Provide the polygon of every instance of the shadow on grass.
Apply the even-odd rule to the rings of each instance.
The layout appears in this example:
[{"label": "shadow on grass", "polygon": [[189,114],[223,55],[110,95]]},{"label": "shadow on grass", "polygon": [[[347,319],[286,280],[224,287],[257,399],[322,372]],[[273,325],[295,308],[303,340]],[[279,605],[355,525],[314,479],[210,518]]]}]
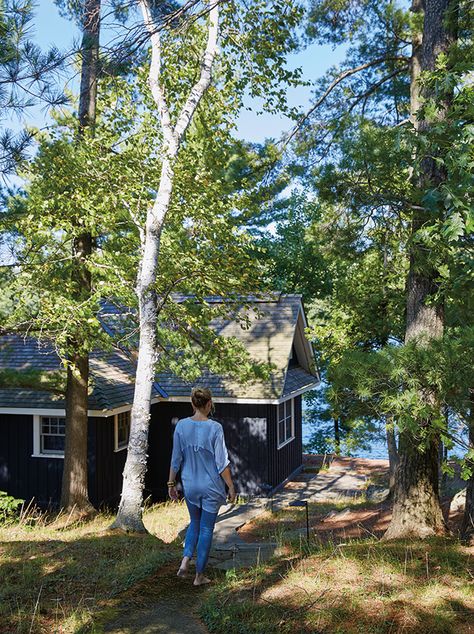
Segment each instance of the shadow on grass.
[{"label": "shadow on grass", "polygon": [[135,535],[106,530],[76,537],[66,536],[63,540],[60,533],[50,531],[51,538],[29,539],[27,534],[22,540],[0,542],[0,633],[29,632],[78,631],[93,621],[94,614],[101,609],[114,609],[114,598],[141,580],[149,576],[166,562],[177,558],[178,551],[175,544],[165,544],[151,534]]},{"label": "shadow on grass", "polygon": [[230,574],[209,596],[202,608],[202,615],[211,632],[231,634],[268,634],[275,632],[298,634],[337,633],[359,633],[384,634],[402,632],[421,634],[467,634],[474,619],[474,598],[472,592],[472,553],[453,540],[434,539],[423,542],[392,542],[387,544],[372,540],[335,544],[314,545],[299,552],[295,544],[287,559],[274,561],[249,571]]}]

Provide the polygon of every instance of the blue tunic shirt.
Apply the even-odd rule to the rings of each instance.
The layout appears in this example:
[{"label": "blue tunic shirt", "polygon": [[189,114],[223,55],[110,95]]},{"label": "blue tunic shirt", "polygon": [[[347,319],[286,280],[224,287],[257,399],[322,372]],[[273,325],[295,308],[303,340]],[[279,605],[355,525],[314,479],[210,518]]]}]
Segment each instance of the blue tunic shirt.
[{"label": "blue tunic shirt", "polygon": [[217,513],[221,505],[225,503],[226,497],[225,483],[220,474],[230,463],[225,443],[223,429],[221,424],[210,419],[203,421],[194,420],[189,417],[178,421],[174,432],[171,465],[172,469],[177,473],[181,467],[181,478],[186,499],[191,503],[211,513]]}]

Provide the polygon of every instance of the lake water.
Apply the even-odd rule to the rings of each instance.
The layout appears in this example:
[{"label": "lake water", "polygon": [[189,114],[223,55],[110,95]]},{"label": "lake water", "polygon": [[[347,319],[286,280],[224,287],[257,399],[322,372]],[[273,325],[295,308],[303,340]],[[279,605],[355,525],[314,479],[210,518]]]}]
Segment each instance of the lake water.
[{"label": "lake water", "polygon": [[[359,449],[352,452],[355,457],[373,459],[388,459],[388,455],[386,443],[384,439],[378,439],[376,438],[371,444],[370,450]],[[311,434],[312,425],[306,424],[303,423],[303,443],[307,442]]]},{"label": "lake water", "polygon": [[[352,454],[355,457],[371,459],[388,459],[387,447],[385,438],[375,438],[371,445],[369,450],[358,449],[353,451]],[[465,449],[455,445],[448,453],[448,457],[463,457],[465,454]],[[303,443],[307,442],[311,433],[312,425],[303,423]],[[467,433],[461,433],[460,436],[465,443],[467,443]]]}]

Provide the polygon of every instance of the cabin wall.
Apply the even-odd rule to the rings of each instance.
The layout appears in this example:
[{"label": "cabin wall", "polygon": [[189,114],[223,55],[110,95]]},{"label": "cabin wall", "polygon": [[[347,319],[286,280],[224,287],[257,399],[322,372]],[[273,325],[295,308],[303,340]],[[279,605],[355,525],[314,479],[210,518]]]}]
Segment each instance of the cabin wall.
[{"label": "cabin wall", "polygon": [[[214,419],[222,424],[233,477],[237,489],[240,493],[248,495],[262,494],[268,491],[266,433],[268,409],[266,405],[227,404],[215,403]],[[152,501],[159,501],[166,497],[174,428],[173,419],[180,419],[192,415],[192,409],[189,403],[161,402],[152,406],[149,440],[149,455],[145,494],[151,496]]]},{"label": "cabin wall", "polygon": [[[282,448],[277,450],[277,406],[270,405],[234,404],[217,403],[214,416],[223,426],[234,482],[239,493],[246,495],[265,495],[278,486],[302,465],[301,396],[295,399],[295,439]],[[33,457],[33,415],[0,414],[0,489],[18,498],[29,500],[33,497],[36,504],[44,508],[58,506],[60,501],[63,462],[61,458]],[[89,497],[94,506],[116,507],[120,499],[127,450],[114,451],[114,416],[104,418],[89,418],[88,441]],[[183,418],[193,413],[189,403],[161,402],[152,406],[149,440],[148,470],[145,482],[145,496],[157,501],[165,499],[166,495],[174,426],[171,420]]]},{"label": "cabin wall", "polygon": [[[57,508],[60,502],[63,466],[63,459],[54,457],[33,457],[33,415],[0,414],[0,489],[17,498],[24,499],[28,502],[34,497],[34,503],[43,508]],[[103,418],[90,417],[88,427],[88,464],[89,496],[92,503],[97,506],[105,502],[110,503],[116,502],[121,492],[122,473],[126,455],[126,451],[114,453],[114,438],[113,417]]]},{"label": "cabin wall", "polygon": [[118,507],[122,490],[123,472],[127,455],[126,448],[114,452],[114,415],[106,418],[89,418],[89,496],[93,505],[98,508],[105,507],[113,509]]},{"label": "cabin wall", "polygon": [[[296,397],[295,402],[295,439],[279,450],[277,448],[277,406],[262,404],[244,404],[216,403],[214,418],[222,424],[231,464],[232,475],[238,492],[244,495],[264,496],[268,494],[302,465],[301,408],[301,397]],[[172,421],[192,415],[191,404],[174,402],[160,402],[152,406],[149,440],[149,450],[148,469],[145,485],[145,495],[150,496],[152,501],[158,501],[166,498],[174,426]]]},{"label": "cabin wall", "polygon": [[223,426],[231,467],[232,476],[238,492],[244,495],[266,495],[270,490],[268,478],[268,462],[267,439],[268,405],[215,403],[215,417]]},{"label": "cabin wall", "polygon": [[145,482],[144,498],[150,497],[153,502],[166,500],[167,492],[167,484],[171,458],[174,427],[172,419],[180,419],[193,414],[189,403],[181,403],[159,402],[151,406],[151,415],[149,432],[148,467]]},{"label": "cabin wall", "polygon": [[278,422],[278,406],[269,406],[268,429],[268,478],[272,489],[276,488],[298,469],[302,467],[303,460],[302,453],[302,397],[298,396],[294,398],[294,412],[295,438],[290,442],[278,450],[277,426]]}]

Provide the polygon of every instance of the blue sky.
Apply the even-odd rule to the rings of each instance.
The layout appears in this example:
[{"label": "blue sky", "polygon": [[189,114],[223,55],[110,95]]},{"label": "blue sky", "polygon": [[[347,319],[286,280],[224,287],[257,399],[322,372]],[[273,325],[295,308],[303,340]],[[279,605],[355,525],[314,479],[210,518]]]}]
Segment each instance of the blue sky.
[{"label": "blue sky", "polygon": [[[57,8],[52,0],[40,0],[36,6],[36,14],[34,22],[33,38],[43,49],[53,45],[62,50],[67,50],[71,48],[73,41],[78,39],[79,31],[74,23],[61,17]],[[291,122],[281,115],[257,114],[253,111],[243,110],[238,121],[238,136],[254,142],[260,142],[269,137],[277,138],[283,133],[291,128]],[[289,64],[292,68],[302,67],[304,79],[312,82],[322,75],[329,67],[340,62],[344,53],[343,49],[332,50],[327,46],[312,45],[305,50],[289,58]],[[311,86],[288,89],[288,98],[290,105],[300,107],[304,109],[309,106],[311,98]],[[47,122],[47,118],[39,108],[29,113],[28,122],[36,126],[41,127]],[[252,108],[257,108],[258,104],[249,100],[246,105]],[[101,40],[107,39],[107,30]]]}]

